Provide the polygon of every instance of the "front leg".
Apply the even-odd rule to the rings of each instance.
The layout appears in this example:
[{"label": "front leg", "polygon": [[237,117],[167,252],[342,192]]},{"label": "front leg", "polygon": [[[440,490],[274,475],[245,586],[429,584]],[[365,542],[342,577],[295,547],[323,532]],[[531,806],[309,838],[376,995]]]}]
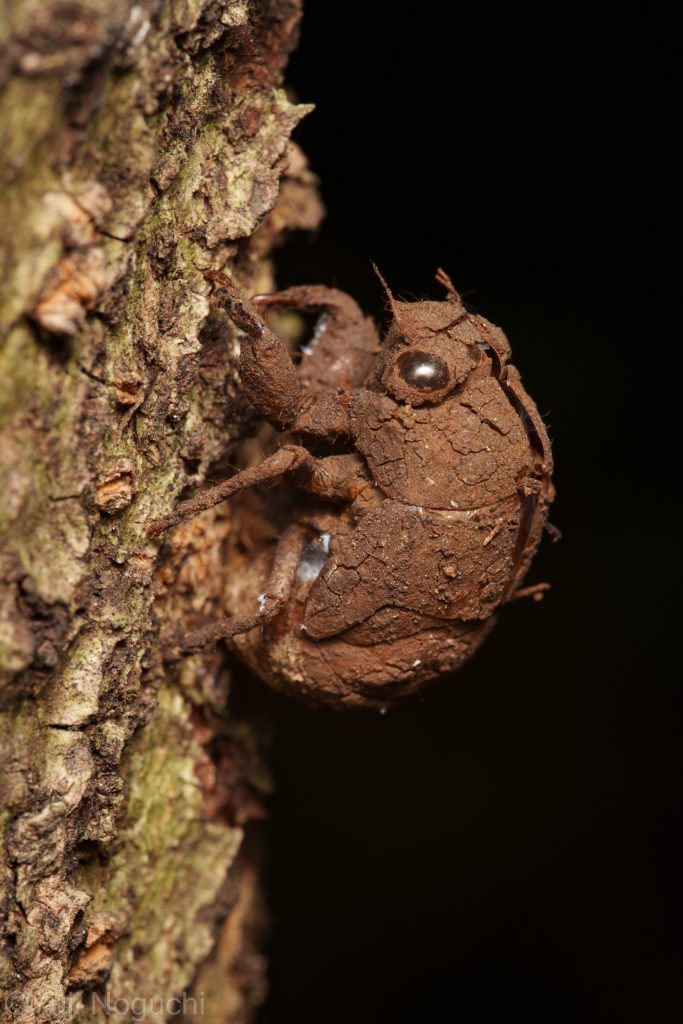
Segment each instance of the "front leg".
[{"label": "front leg", "polygon": [[302,350],[302,360],[299,370],[299,378],[308,390],[323,388],[351,390],[363,384],[374,366],[380,343],[374,323],[362,311],[355,300],[340,290],[319,285],[301,285],[272,294],[255,296],[253,302],[260,307],[295,310],[320,314],[311,340]]},{"label": "front leg", "polygon": [[243,387],[249,399],[261,416],[279,430],[284,430],[293,426],[300,406],[301,386],[289,353],[283,343],[267,325],[251,303],[241,294],[227,275],[217,271],[208,271],[205,276],[217,285],[214,297],[218,304],[224,308],[235,324],[243,333],[240,355],[240,375]]},{"label": "front leg", "polygon": [[[325,379],[318,381],[302,372],[303,381],[300,380],[289,353],[281,341],[261,318],[253,303],[244,298],[226,274],[210,271],[205,276],[219,285],[214,297],[244,334],[240,355],[240,373],[245,392],[259,413],[278,430],[289,429],[297,433],[332,440],[349,435],[351,431],[348,410],[348,395],[337,386],[331,387]],[[348,347],[339,339],[339,361],[349,361]],[[351,357],[351,363],[356,366],[356,359]],[[346,297],[349,304],[355,306],[350,298]]]}]

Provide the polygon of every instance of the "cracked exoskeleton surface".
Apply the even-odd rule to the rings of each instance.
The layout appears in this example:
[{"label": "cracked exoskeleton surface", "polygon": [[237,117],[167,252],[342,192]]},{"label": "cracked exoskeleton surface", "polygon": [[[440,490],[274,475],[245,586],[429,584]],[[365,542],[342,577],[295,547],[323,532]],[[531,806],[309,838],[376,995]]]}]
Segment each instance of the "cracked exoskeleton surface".
[{"label": "cracked exoskeleton surface", "polygon": [[[214,271],[215,296],[244,334],[240,363],[244,390],[261,415],[282,433],[286,443],[261,463],[189,501],[157,525],[157,532],[247,487],[281,479],[316,496],[317,503],[291,508],[292,527],[249,559],[230,587],[228,606],[235,616],[178,640],[175,651],[181,654],[224,636],[257,674],[274,686],[317,704],[383,706],[464,663],[491,629],[497,607],[516,595],[539,543],[553,494],[550,442],[544,425],[511,360],[510,345],[499,327],[467,311],[445,273],[436,276],[448,293],[443,301],[398,302],[387,289],[392,318],[383,340],[348,295],[320,286],[297,287],[249,302],[228,278]],[[288,352],[258,312],[265,307],[319,312],[319,321],[296,370]],[[314,443],[343,443],[346,453],[316,457]]]}]

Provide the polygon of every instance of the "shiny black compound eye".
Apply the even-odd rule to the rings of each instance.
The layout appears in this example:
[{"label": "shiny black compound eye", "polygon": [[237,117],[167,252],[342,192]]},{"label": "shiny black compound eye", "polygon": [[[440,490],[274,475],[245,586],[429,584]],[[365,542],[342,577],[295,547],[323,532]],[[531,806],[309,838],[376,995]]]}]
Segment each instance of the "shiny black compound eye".
[{"label": "shiny black compound eye", "polygon": [[398,372],[403,381],[410,387],[419,391],[439,391],[448,385],[450,378],[448,366],[444,360],[432,354],[416,351],[403,353],[397,360]]}]

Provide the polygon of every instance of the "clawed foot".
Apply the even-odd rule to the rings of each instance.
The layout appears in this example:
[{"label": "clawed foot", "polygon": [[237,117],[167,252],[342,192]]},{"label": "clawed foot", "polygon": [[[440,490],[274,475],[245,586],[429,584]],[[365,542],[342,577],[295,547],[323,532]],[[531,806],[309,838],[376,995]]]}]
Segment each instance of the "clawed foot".
[{"label": "clawed foot", "polygon": [[188,633],[177,630],[162,639],[162,658],[165,663],[174,663],[199,652],[223,639],[249,631],[259,625],[263,620],[263,616],[259,612],[249,616],[244,616],[221,620],[210,625]]},{"label": "clawed foot", "polygon": [[252,307],[252,303],[242,294],[228,275],[219,271],[206,271],[204,277],[218,286],[214,295],[217,300],[226,306],[233,321],[240,329],[248,333],[263,334],[265,327],[261,319]]}]

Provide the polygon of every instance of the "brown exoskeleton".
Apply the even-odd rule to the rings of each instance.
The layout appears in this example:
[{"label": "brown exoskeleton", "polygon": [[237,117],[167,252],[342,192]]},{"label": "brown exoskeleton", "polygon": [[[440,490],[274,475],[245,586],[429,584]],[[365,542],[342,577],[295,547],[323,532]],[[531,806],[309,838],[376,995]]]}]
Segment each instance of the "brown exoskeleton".
[{"label": "brown exoskeleton", "polygon": [[[234,596],[235,616],[184,637],[179,653],[188,653],[228,636],[250,668],[270,684],[317,704],[381,707],[464,663],[491,629],[497,607],[517,594],[541,537],[552,496],[550,444],[544,424],[511,364],[509,343],[500,328],[466,310],[447,276],[441,270],[436,278],[446,290],[445,301],[397,302],[386,287],[393,317],[381,344],[373,325],[348,295],[323,286],[297,287],[248,301],[225,274],[210,272],[217,299],[243,334],[239,368],[245,392],[263,418],[295,438],[257,465],[179,505],[174,514],[153,524],[155,534],[212,506],[243,488],[284,477],[321,500],[301,511]],[[285,347],[257,312],[264,306],[318,312],[321,318],[297,370]],[[317,440],[347,441],[347,453],[316,458],[305,445]]]}]

